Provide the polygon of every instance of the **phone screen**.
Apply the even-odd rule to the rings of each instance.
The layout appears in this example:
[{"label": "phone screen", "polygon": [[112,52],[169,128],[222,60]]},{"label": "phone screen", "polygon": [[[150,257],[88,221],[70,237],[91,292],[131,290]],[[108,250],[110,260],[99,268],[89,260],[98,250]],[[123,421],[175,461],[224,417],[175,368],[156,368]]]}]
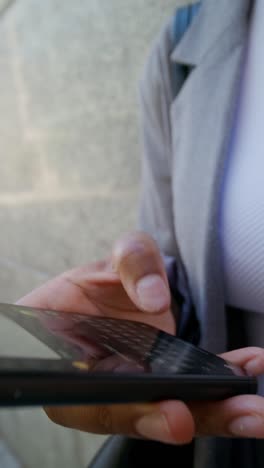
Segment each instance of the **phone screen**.
[{"label": "phone screen", "polygon": [[[69,368],[84,372],[100,372],[169,375],[186,374],[224,376],[232,375],[241,376],[245,375],[243,370],[228,363],[218,357],[170,335],[142,323],[95,316],[38,309],[6,304],[0,304],[1,323],[0,330],[0,369],[9,367],[13,369],[15,365],[25,368],[33,366],[54,368],[54,361],[61,360],[62,369]],[[13,359],[19,357],[19,362]]]}]

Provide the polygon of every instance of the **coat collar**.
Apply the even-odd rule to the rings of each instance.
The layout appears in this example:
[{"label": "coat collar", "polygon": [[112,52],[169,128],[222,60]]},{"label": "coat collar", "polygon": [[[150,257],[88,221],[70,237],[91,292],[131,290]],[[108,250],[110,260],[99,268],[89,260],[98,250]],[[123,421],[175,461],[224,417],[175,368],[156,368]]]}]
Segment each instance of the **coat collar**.
[{"label": "coat collar", "polygon": [[234,42],[242,41],[244,37],[244,32],[250,17],[251,12],[254,2],[253,0],[206,0],[202,1],[200,10],[180,42],[175,47],[171,55],[171,61],[195,66],[199,64],[210,50],[215,46],[219,49],[224,41],[225,37],[231,32],[231,36]]},{"label": "coat collar", "polygon": [[196,65],[177,95],[172,105],[171,114],[173,149],[173,194],[175,218],[175,228],[179,249],[179,254],[187,277],[191,297],[195,305],[197,314],[202,326],[202,346],[216,353],[221,352],[225,349],[226,338],[224,292],[221,250],[218,228],[219,224],[219,212],[221,201],[221,186],[223,181],[230,136],[236,104],[249,27],[249,15],[255,0],[204,0],[197,16],[173,52],[172,60],[189,65]]}]

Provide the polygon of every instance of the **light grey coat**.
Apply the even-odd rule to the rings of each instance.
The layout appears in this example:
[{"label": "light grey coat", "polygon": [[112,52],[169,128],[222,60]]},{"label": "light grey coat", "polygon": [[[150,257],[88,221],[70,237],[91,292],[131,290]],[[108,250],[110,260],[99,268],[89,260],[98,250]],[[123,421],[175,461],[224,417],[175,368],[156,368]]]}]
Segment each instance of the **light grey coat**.
[{"label": "light grey coat", "polygon": [[[198,14],[183,37],[173,50],[172,43],[172,23],[166,26],[152,50],[141,86],[144,151],[140,221],[141,227],[156,239],[164,255],[171,276],[170,283],[175,285],[185,294],[186,300],[193,303],[201,327],[201,345],[209,350],[218,353],[227,349],[227,328],[225,312],[224,289],[218,226],[221,190],[238,95],[244,55],[246,48],[251,14],[255,0],[204,0]],[[192,468],[259,468],[263,466],[264,454],[264,441],[209,438],[196,439]],[[180,66],[174,72],[175,98],[172,89],[172,64],[190,66],[192,70],[187,79],[183,80]],[[175,467],[186,466],[181,459],[181,450],[175,448]],[[177,268],[171,268],[174,262]],[[179,313],[188,313],[186,309]]]},{"label": "light grey coat", "polygon": [[[156,239],[165,257],[166,264],[171,276],[170,281],[185,295],[187,303],[193,302],[201,327],[201,344],[211,351],[220,352],[226,350],[227,342],[223,280],[218,225],[220,194],[237,100],[245,48],[247,43],[250,16],[254,0],[204,0],[198,14],[188,30],[173,51],[172,22],[168,24],[155,44],[147,64],[141,87],[142,117],[144,145],[142,188],[140,214],[140,226]],[[193,458],[187,466],[181,447],[175,447],[173,461],[169,459],[169,465],[175,462],[175,468],[263,468],[264,452],[263,441],[223,438],[197,438],[194,443]],[[187,79],[183,80],[182,67],[184,63],[193,68]],[[118,448],[118,457],[121,452],[123,440],[115,438]],[[172,67],[174,71],[175,98],[172,84]]]},{"label": "light grey coat", "polygon": [[[223,281],[218,226],[221,187],[239,86],[243,58],[248,35],[249,22],[254,0],[204,0],[198,14],[185,34],[173,50],[172,43],[172,24],[167,25],[152,50],[141,85],[142,111],[142,120],[144,132],[144,155],[140,221],[141,227],[156,239],[163,253],[176,261],[178,274],[174,279],[193,302],[201,327],[202,346],[216,353],[226,350],[226,331]],[[193,69],[184,83],[180,72],[174,74],[174,85],[178,88],[175,99],[172,92],[171,63],[187,64]]]}]

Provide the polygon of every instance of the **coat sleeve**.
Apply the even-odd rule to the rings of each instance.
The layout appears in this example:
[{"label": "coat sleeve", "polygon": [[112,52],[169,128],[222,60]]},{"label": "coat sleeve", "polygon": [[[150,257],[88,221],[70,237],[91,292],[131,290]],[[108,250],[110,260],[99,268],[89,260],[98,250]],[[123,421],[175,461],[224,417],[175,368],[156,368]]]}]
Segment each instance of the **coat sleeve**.
[{"label": "coat sleeve", "polygon": [[172,146],[172,140],[170,118],[170,110],[173,99],[170,56],[172,51],[172,21],[163,30],[160,36],[154,45],[146,64],[140,86],[140,102],[143,151],[141,189],[139,216],[139,228],[150,234],[156,241],[163,255],[173,299],[173,312],[177,322],[178,335],[186,336],[186,330],[193,331],[193,308],[190,302],[190,298],[185,287],[186,283],[180,272],[177,264],[178,250],[175,233],[175,217],[173,209]]},{"label": "coat sleeve", "polygon": [[171,50],[170,24],[162,32],[155,44],[148,59],[140,85],[140,99],[142,138],[143,148],[142,173],[139,218],[140,227],[155,239],[164,255],[174,257],[177,250],[174,228],[172,192],[172,179],[171,175],[172,155],[170,116],[170,109],[172,98],[170,79],[169,58]]}]

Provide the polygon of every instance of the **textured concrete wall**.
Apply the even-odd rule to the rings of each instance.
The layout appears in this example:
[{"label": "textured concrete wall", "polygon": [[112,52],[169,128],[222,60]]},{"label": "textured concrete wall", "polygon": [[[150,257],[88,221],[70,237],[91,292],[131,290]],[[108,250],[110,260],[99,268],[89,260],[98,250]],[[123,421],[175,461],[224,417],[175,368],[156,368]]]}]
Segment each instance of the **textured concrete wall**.
[{"label": "textured concrete wall", "polygon": [[[175,0],[41,0],[0,1],[1,18],[0,23],[0,138],[1,158],[0,181],[0,301],[13,301],[47,278],[69,267],[104,256],[117,236],[134,225],[139,178],[139,162],[140,152],[138,138],[136,85],[149,44],[165,20],[179,3]],[[39,410],[6,411],[0,413],[0,432],[27,468],[84,467],[102,439],[91,435],[84,435],[54,426]],[[0,331],[6,331],[3,323]]]}]

